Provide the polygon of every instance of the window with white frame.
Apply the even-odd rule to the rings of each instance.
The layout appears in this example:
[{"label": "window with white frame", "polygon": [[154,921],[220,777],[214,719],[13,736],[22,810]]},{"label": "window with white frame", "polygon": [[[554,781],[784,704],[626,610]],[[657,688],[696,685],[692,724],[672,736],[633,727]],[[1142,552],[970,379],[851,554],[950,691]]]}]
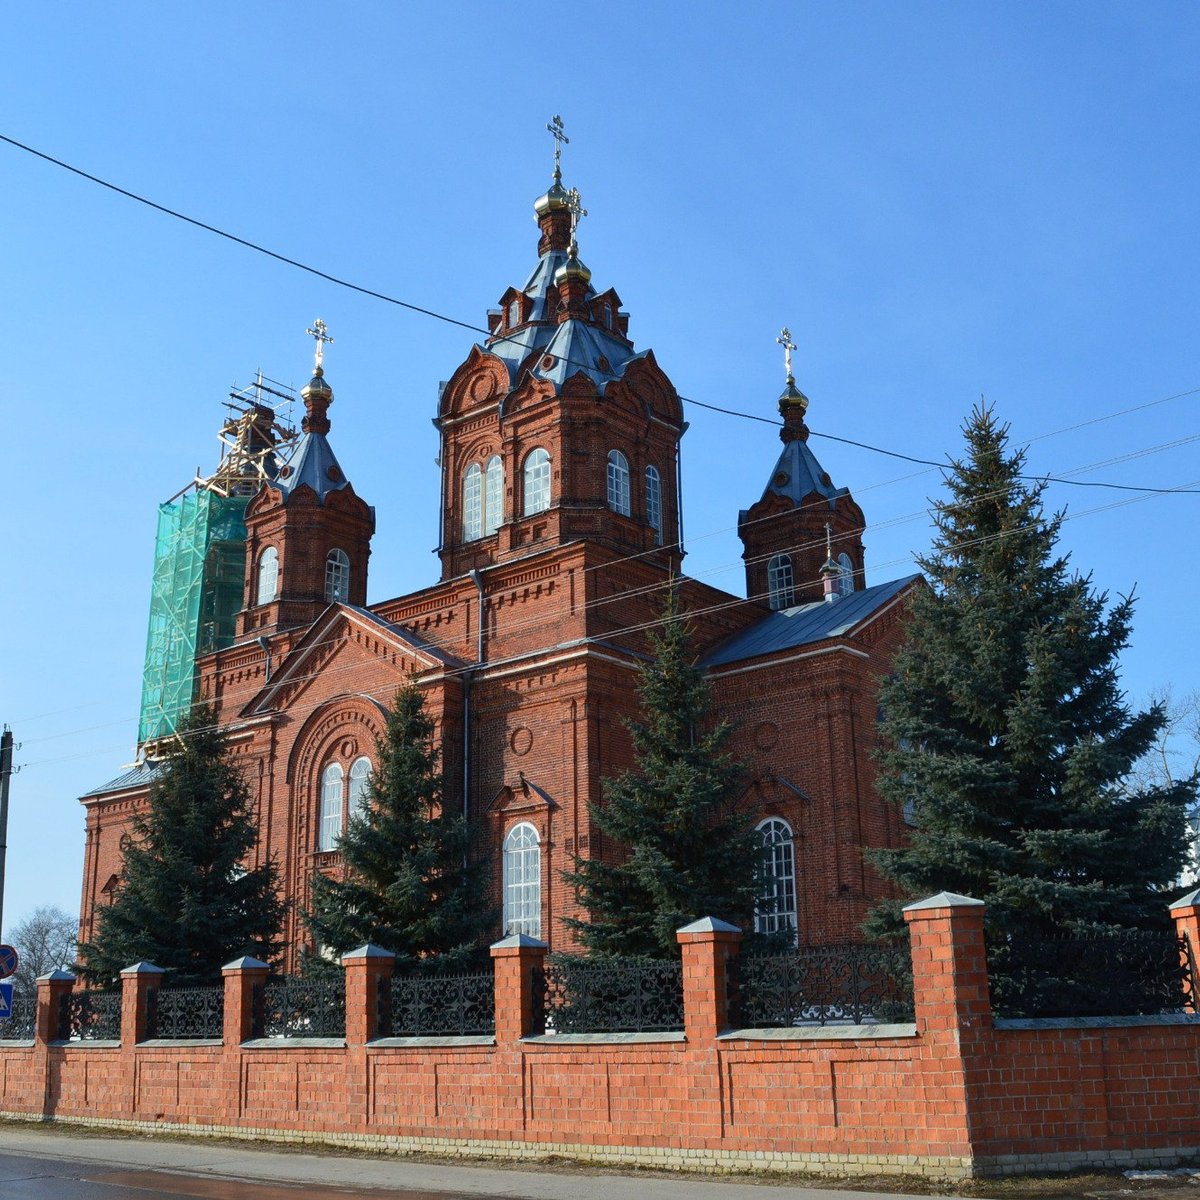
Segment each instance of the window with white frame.
[{"label": "window with white frame", "polygon": [[257,584],[256,603],[261,604],[269,603],[275,599],[278,593],[279,562],[277,548],[268,545],[260,554]]},{"label": "window with white frame", "polygon": [[339,763],[331,762],[324,768],[321,777],[319,823],[318,834],[318,850],[329,851],[336,848],[336,844],[342,833],[344,804],[344,770]]},{"label": "window with white frame", "polygon": [[767,575],[769,608],[776,611],[790,607],[794,604],[794,579],[792,561],[788,554],[774,555],[769,561]]},{"label": "window with white frame", "polygon": [[523,476],[523,514],[529,516],[547,510],[550,506],[551,485],[550,456],[544,448],[537,448],[529,452],[524,461]]},{"label": "window with white frame", "polygon": [[661,479],[659,473],[653,465],[646,467],[645,475],[647,523],[655,530],[655,542],[658,546],[663,544]]},{"label": "window with white frame", "polygon": [[762,821],[757,827],[761,858],[760,890],[755,907],[755,932],[768,934],[790,932],[795,936],[797,928],[794,839],[791,827],[782,819],[773,817]]},{"label": "window with white frame", "polygon": [[490,458],[484,471],[484,497],[483,534],[488,537],[497,531],[503,519],[503,467],[499,455]]},{"label": "window with white frame", "polygon": [[608,507],[615,512],[628,517],[631,512],[630,478],[628,461],[620,451],[613,450],[608,453],[607,466],[607,491]]},{"label": "window with white frame", "polygon": [[510,329],[514,328],[521,322],[521,303],[519,298],[515,298],[509,301],[507,323]]},{"label": "window with white frame", "polygon": [[839,554],[838,561],[839,568],[838,589],[840,596],[850,595],[854,589],[854,572],[852,560],[848,554],[843,552]]},{"label": "window with white frame", "polygon": [[372,771],[372,765],[369,758],[363,756],[356,759],[351,767],[349,775],[349,794],[348,807],[350,815],[365,815],[368,811],[370,778]]},{"label": "window with white frame", "polygon": [[482,536],[482,472],[479,463],[471,463],[464,477],[463,492],[463,541],[475,541]]},{"label": "window with white frame", "polygon": [[348,555],[342,549],[333,549],[327,555],[325,569],[325,600],[329,603],[345,603],[349,600],[350,564]]},{"label": "window with white frame", "polygon": [[527,822],[521,822],[512,828],[504,839],[502,860],[503,874],[503,919],[505,935],[516,933],[541,938],[541,868],[540,842],[536,829]]}]

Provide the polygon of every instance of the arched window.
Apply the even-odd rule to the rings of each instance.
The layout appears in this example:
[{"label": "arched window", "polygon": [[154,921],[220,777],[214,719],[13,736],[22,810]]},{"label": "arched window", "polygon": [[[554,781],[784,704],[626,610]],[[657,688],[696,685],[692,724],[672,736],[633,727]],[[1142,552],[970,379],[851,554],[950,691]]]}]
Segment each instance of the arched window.
[{"label": "arched window", "polygon": [[540,846],[537,832],[531,824],[523,822],[513,827],[505,837],[503,845],[503,919],[505,935],[520,933],[537,938],[541,936]]},{"label": "arched window", "polygon": [[350,564],[348,555],[342,549],[333,549],[327,555],[325,567],[325,600],[329,603],[345,603],[349,600]]},{"label": "arched window", "polygon": [[797,928],[794,840],[792,830],[786,821],[779,818],[769,818],[758,825],[757,830],[761,855],[761,886],[755,908],[755,932],[770,934],[791,931],[794,935]]},{"label": "arched window", "polygon": [[519,298],[515,298],[508,304],[508,315],[507,322],[510,329],[515,327],[521,322],[521,303]]},{"label": "arched window", "polygon": [[465,474],[463,489],[463,541],[477,540],[482,534],[482,472],[478,463],[472,463]]},{"label": "arched window", "polygon": [[646,511],[648,524],[655,530],[655,545],[663,545],[661,480],[657,469],[653,466],[647,466],[645,473],[646,499]]},{"label": "arched window", "polygon": [[485,492],[484,503],[483,534],[489,536],[497,531],[503,519],[503,466],[499,456],[493,456],[487,463],[484,473]]},{"label": "arched window", "polygon": [[365,815],[368,809],[369,785],[372,769],[370,758],[363,756],[356,759],[351,767],[349,775],[349,798],[348,805],[350,814]]},{"label": "arched window", "polygon": [[268,546],[261,553],[259,561],[256,604],[262,604],[269,603],[275,599],[278,593],[278,579],[279,573],[278,550],[272,546]]},{"label": "arched window", "polygon": [[792,562],[789,555],[781,554],[772,557],[768,564],[768,602],[771,609],[777,611],[794,605],[794,582]]},{"label": "arched window", "polygon": [[854,573],[852,560],[847,553],[841,553],[838,557],[839,572],[838,585],[838,591],[841,596],[850,595],[854,589]]},{"label": "arched window", "polygon": [[549,454],[544,448],[536,448],[529,453],[524,460],[523,513],[528,516],[547,510],[550,506],[551,478]]},{"label": "arched window", "polygon": [[324,767],[321,777],[320,806],[318,837],[318,849],[322,851],[334,850],[342,832],[344,804],[344,771],[339,763],[333,762]]},{"label": "arched window", "polygon": [[620,451],[613,450],[608,453],[607,466],[607,488],[608,508],[622,515],[629,516],[631,512],[630,481],[628,461]]}]

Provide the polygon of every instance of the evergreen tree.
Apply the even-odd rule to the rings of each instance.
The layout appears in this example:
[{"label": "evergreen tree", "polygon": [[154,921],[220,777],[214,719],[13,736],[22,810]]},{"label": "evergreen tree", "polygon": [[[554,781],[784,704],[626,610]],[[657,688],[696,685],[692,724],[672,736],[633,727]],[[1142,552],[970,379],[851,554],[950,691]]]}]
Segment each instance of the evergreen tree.
[{"label": "evergreen tree", "polygon": [[651,660],[640,670],[641,720],[629,722],[637,768],[605,783],[603,803],[591,806],[591,816],[608,843],[617,842],[625,856],[619,863],[577,858],[575,872],[564,875],[589,913],[588,919],[566,919],[588,951],[594,955],[674,958],[678,953],[676,928],[700,917],[713,916],[747,927],[752,920],[761,857],[751,819],[735,809],[742,770],[723,749],[732,729],[728,722],[707,726],[711,706],[708,684],[693,661],[687,620],[678,613],[673,593],[668,600],[660,633],[649,635]]},{"label": "evergreen tree", "polygon": [[[931,584],[914,597],[907,640],[881,690],[880,792],[898,806],[913,805],[915,824],[905,847],[873,852],[873,862],[908,900],[945,890],[985,900],[992,945],[1014,947],[1043,938],[1165,928],[1165,888],[1179,875],[1185,844],[1185,811],[1195,795],[1195,779],[1139,788],[1125,782],[1133,765],[1153,743],[1165,717],[1158,707],[1132,713],[1118,685],[1117,658],[1131,636],[1132,599],[1109,605],[1056,549],[1062,517],[1043,515],[1043,485],[1023,481],[1024,454],[1010,450],[991,409],[978,407],[964,428],[968,454],[948,471],[949,498],[935,504],[936,537],[931,555],[919,561]],[[869,934],[899,930],[899,900],[878,907],[867,924]]]},{"label": "evergreen tree", "polygon": [[123,881],[111,906],[100,910],[96,937],[78,948],[84,976],[92,983],[110,984],[123,968],[146,960],[168,971],[168,985],[212,985],[220,983],[220,967],[243,954],[269,961],[278,954],[284,911],[273,861],[247,868],[257,840],[249,789],[227,749],[212,708],[199,706],[179,725],[177,738],[150,790],[147,809],[131,819],[131,842],[124,852]]},{"label": "evergreen tree", "polygon": [[482,962],[488,938],[496,924],[484,865],[473,858],[469,825],[461,813],[445,809],[443,780],[432,720],[426,712],[420,689],[412,682],[398,692],[388,715],[384,737],[377,743],[377,765],[372,774],[364,811],[352,813],[338,845],[347,872],[341,881],[314,873],[311,910],[304,916],[320,947],[338,955],[371,941],[396,954],[396,971],[461,970]]}]

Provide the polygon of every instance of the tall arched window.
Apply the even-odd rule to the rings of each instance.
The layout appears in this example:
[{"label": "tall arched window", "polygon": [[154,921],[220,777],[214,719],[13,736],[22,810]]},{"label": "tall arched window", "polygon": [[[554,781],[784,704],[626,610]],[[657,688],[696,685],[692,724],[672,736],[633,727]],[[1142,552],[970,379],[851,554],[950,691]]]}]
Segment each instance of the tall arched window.
[{"label": "tall arched window", "polygon": [[256,603],[261,604],[269,603],[275,599],[278,593],[278,581],[279,571],[278,552],[276,548],[268,545],[260,554],[257,584]]},{"label": "tall arched window", "polygon": [[607,488],[608,508],[622,515],[629,516],[631,512],[630,481],[628,461],[620,451],[613,450],[608,453],[607,464]]},{"label": "tall arched window", "polygon": [[781,554],[772,557],[768,564],[768,602],[771,609],[777,611],[794,605],[794,582],[792,562],[789,555]]},{"label": "tall arched window", "polygon": [[843,552],[838,557],[839,572],[838,585],[838,591],[841,596],[850,595],[854,589],[854,573],[852,560],[848,554]]},{"label": "tall arched window", "polygon": [[648,524],[655,530],[655,542],[658,546],[663,544],[661,479],[657,469],[651,465],[646,468],[645,475],[646,497],[646,511]]},{"label": "tall arched window", "polygon": [[342,549],[333,549],[327,555],[325,569],[325,600],[329,603],[345,603],[349,600],[350,564],[348,555]]},{"label": "tall arched window", "polygon": [[782,818],[769,818],[758,825],[757,830],[761,855],[760,891],[755,907],[755,930],[760,933],[777,933],[797,930],[794,841],[792,829]]},{"label": "tall arched window", "polygon": [[318,838],[318,850],[327,851],[335,849],[337,840],[341,836],[343,823],[344,787],[344,772],[340,763],[332,762],[325,767],[321,776],[320,807]]},{"label": "tall arched window", "polygon": [[521,303],[519,299],[515,298],[509,303],[508,310],[507,322],[509,329],[514,328],[521,322]]},{"label": "tall arched window", "polygon": [[493,456],[487,463],[484,473],[485,490],[484,503],[483,534],[489,536],[497,531],[503,519],[503,466],[499,456]]},{"label": "tall arched window", "polygon": [[548,452],[542,448],[536,448],[527,455],[524,461],[523,476],[523,514],[529,516],[547,510],[550,506],[551,480],[550,465],[551,461]]},{"label": "tall arched window", "polygon": [[368,807],[369,785],[372,768],[371,760],[364,756],[355,760],[351,767],[349,775],[349,795],[348,806],[350,814],[365,815]]},{"label": "tall arched window", "polygon": [[521,822],[510,830],[503,842],[503,919],[505,935],[520,933],[537,938],[541,936],[540,844],[537,832],[529,822]]},{"label": "tall arched window", "polygon": [[477,540],[482,534],[482,472],[479,463],[471,463],[464,477],[463,492],[463,541]]}]

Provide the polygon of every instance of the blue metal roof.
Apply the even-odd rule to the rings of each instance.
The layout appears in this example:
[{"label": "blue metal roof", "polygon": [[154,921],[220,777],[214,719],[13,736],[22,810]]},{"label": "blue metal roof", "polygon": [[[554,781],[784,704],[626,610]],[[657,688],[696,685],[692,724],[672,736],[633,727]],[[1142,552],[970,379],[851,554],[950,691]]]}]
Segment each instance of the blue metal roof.
[{"label": "blue metal roof", "polygon": [[807,496],[815,492],[828,500],[831,508],[839,497],[849,494],[849,488],[835,488],[805,440],[797,438],[785,444],[764,491],[763,498],[772,493],[791,499],[796,505],[800,505]]},{"label": "blue metal roof", "polygon": [[158,778],[166,765],[160,761],[155,762],[145,761],[104,784],[85,793],[86,797],[103,795],[148,785]]},{"label": "blue metal roof", "polygon": [[310,486],[322,502],[329,493],[345,488],[349,483],[325,435],[309,431],[302,436],[291,459],[272,482],[274,486],[282,492],[285,502],[297,488],[304,484]]},{"label": "blue metal roof", "polygon": [[775,612],[721,644],[701,662],[703,667],[713,667],[803,646],[846,634],[922,576],[913,574],[899,579],[854,592],[833,602],[817,601]]}]

